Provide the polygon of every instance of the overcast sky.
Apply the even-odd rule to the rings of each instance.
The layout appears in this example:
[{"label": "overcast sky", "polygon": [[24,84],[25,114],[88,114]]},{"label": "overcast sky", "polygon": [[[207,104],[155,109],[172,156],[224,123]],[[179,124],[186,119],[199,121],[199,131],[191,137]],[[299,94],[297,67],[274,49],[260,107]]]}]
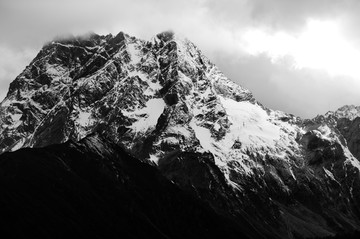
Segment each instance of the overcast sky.
[{"label": "overcast sky", "polygon": [[229,78],[251,90],[259,101],[269,107],[307,118],[333,110],[345,104],[360,105],[360,28],[360,1],[355,0],[200,0],[61,0],[0,0],[0,98],[5,97],[9,84],[35,56],[45,42],[65,34],[83,34],[91,31],[102,34],[123,32],[147,40],[158,33],[167,30],[172,30],[194,42]]}]

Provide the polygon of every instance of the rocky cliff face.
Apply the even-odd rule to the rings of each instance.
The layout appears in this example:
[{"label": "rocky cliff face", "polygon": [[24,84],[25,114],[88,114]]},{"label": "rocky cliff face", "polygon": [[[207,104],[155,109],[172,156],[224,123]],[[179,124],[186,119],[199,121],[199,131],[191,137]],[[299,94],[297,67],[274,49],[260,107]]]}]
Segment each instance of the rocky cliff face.
[{"label": "rocky cliff face", "polygon": [[347,146],[353,155],[358,159],[360,159],[360,130],[359,126],[360,122],[360,107],[352,105],[346,105],[335,111],[331,111],[327,112],[324,116],[319,116],[314,119],[320,121],[325,122],[333,127],[337,129],[346,142]]},{"label": "rocky cliff face", "polygon": [[207,203],[217,212],[239,223],[252,225],[264,237],[283,238],[327,236],[342,232],[360,230],[360,196],[358,127],[358,111],[356,107],[345,108],[310,120],[303,120],[292,115],[266,108],[254,99],[250,91],[232,82],[189,41],[178,37],[170,32],[158,34],[149,43],[121,33],[116,36],[94,36],[55,41],[45,46],[25,70],[11,83],[9,92],[0,107],[1,132],[0,139],[0,152],[12,151],[24,147],[40,147],[69,140],[77,141],[94,132],[102,134],[134,156],[157,167],[170,180]]}]

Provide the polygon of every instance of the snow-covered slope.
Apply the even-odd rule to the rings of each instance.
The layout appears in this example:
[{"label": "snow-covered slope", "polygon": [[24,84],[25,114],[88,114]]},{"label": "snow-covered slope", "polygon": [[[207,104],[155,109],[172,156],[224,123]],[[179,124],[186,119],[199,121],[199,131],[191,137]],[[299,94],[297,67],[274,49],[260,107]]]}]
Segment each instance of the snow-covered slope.
[{"label": "snow-covered slope", "polygon": [[[110,140],[123,147],[134,156],[159,167],[167,177],[209,203],[215,208],[239,220],[249,214],[251,223],[259,224],[259,228],[265,235],[286,238],[298,235],[309,237],[331,235],[344,229],[360,229],[359,216],[354,210],[360,199],[360,180],[355,181],[359,175],[360,163],[348,148],[347,141],[339,130],[329,121],[316,119],[305,121],[292,115],[266,108],[253,97],[250,91],[232,82],[187,39],[179,38],[170,31],[156,35],[149,43],[121,33],[116,36],[103,36],[93,35],[87,38],[75,38],[51,42],[43,48],[32,62],[11,84],[8,94],[0,106],[0,152],[16,150],[23,147],[40,147],[69,140],[77,141],[94,132],[106,135]],[[337,111],[336,115],[348,115],[352,119],[359,113],[356,107],[349,110]]]}]

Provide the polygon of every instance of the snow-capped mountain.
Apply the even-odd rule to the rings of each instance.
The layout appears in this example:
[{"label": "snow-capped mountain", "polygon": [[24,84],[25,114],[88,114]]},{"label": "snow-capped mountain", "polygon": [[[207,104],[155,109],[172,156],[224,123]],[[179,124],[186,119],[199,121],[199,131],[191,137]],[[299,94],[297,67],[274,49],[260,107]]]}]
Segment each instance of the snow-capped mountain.
[{"label": "snow-capped mountain", "polygon": [[346,118],[350,120],[354,120],[355,118],[360,117],[360,106],[348,105],[344,105],[346,106],[341,107],[335,111],[330,111],[325,114],[325,117],[329,118],[330,117],[342,118]]},{"label": "snow-capped mountain", "polygon": [[165,32],[155,36],[150,42],[141,40],[124,34],[102,36],[94,35],[84,38],[76,38],[53,41],[45,46],[30,64],[11,84],[7,95],[0,107],[0,152],[12,151],[25,147],[38,147],[65,142],[69,140],[78,141],[95,132],[103,135],[137,158],[156,166],[169,180],[206,202],[217,212],[239,223],[250,223],[265,238],[321,237],[354,230],[360,230],[360,213],[357,208],[360,201],[359,158],[358,141],[352,139],[360,134],[353,135],[354,122],[358,122],[359,107],[346,107],[311,120],[303,120],[292,115],[266,108],[254,98],[250,91],[232,82],[215,65],[209,61],[193,43],[170,32]]},{"label": "snow-capped mountain", "polygon": [[339,134],[341,138],[343,138],[344,145],[346,145],[351,153],[358,159],[360,159],[360,126],[359,128],[360,122],[360,107],[352,105],[346,105],[334,111],[330,111],[323,115],[319,115],[312,121],[316,121],[318,123],[326,124],[333,128]]}]

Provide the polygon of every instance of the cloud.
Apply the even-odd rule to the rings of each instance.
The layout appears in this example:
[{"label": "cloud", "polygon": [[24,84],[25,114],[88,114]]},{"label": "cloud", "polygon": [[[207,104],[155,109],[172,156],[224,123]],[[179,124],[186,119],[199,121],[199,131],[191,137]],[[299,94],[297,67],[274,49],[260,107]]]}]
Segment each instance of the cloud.
[{"label": "cloud", "polygon": [[252,27],[265,27],[274,30],[283,30],[295,33],[303,28],[308,18],[314,18],[320,20],[333,19],[339,17],[344,17],[344,13],[351,18],[358,18],[359,1],[355,0],[319,0],[315,1],[311,0],[303,0],[299,1],[295,0],[227,0],[221,1],[213,0],[209,0],[205,3],[213,15],[219,15],[223,21],[228,22],[227,25],[243,26],[245,21],[245,25],[251,24]]},{"label": "cloud", "polygon": [[120,1],[112,0],[76,0],[78,1],[67,0],[58,1],[52,0],[10,0],[12,1],[1,2],[0,19],[0,27],[4,33],[1,36],[0,41],[10,42],[14,45],[26,45],[37,44],[45,39],[51,39],[57,35],[72,33],[75,34],[81,34],[90,31],[104,33],[124,31],[133,34],[137,33],[140,37],[154,35],[158,31],[163,31],[170,28],[188,28],[191,20],[195,27],[200,12],[201,15],[201,1],[196,0],[188,1],[161,0],[153,1],[127,0]]},{"label": "cloud", "polygon": [[311,118],[319,114],[325,113],[329,110],[334,110],[346,104],[355,104],[355,102],[360,102],[360,95],[357,90],[360,89],[360,82],[350,77],[330,76],[327,72],[304,68],[302,69],[296,69],[288,67],[291,63],[292,59],[286,59],[282,62],[273,63],[271,59],[265,54],[254,56],[245,56],[227,55],[219,54],[216,58],[217,65],[223,70],[225,74],[235,82],[249,89],[251,89],[256,99],[269,108],[280,110],[307,118]]},{"label": "cloud", "polygon": [[[315,18],[319,20],[327,19],[332,18],[337,15],[340,7],[344,6],[344,1],[332,0],[319,0],[315,1],[311,0],[294,1],[282,0],[269,1],[257,0],[253,0],[252,3],[252,16],[256,21],[258,23],[263,24],[261,25],[267,24],[276,29],[283,29],[290,31],[298,30],[303,27],[306,23],[307,19],[311,18]],[[351,2],[350,0],[345,2]]]}]

